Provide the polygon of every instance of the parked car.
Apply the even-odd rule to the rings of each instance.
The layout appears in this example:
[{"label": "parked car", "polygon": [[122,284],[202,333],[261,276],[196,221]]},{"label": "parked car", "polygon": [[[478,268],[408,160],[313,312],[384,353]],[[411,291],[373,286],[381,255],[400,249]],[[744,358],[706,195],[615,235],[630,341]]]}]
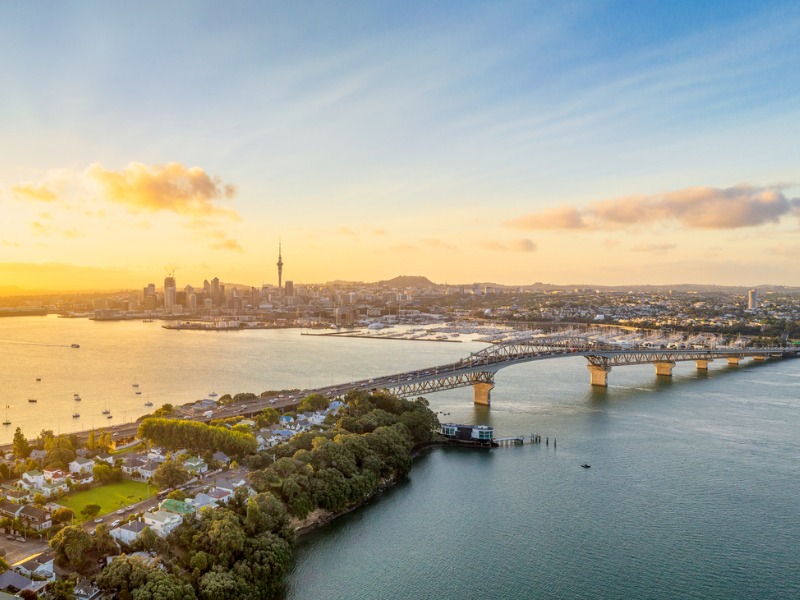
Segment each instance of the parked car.
[{"label": "parked car", "polygon": [[103,522],[103,518],[97,518],[93,521],[96,523],[101,523]]},{"label": "parked car", "polygon": [[17,536],[16,541],[21,542],[25,542],[28,540],[24,537],[18,537]]},{"label": "parked car", "polygon": [[111,524],[111,527],[114,528],[118,527],[121,523],[121,520],[117,519],[118,520],[114,520]]}]

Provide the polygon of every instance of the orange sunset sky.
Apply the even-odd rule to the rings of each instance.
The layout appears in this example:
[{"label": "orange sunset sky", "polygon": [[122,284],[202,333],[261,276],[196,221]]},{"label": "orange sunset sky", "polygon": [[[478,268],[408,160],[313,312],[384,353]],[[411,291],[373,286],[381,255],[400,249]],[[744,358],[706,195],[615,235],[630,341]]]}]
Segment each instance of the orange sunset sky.
[{"label": "orange sunset sky", "polygon": [[283,247],[284,278],[307,284],[337,279],[374,281],[402,274],[422,274],[437,282],[651,284],[800,285],[800,102],[799,8],[793,3],[667,3],[639,12],[617,3],[379,3],[315,5],[314,11],[289,3],[227,4],[5,3],[0,7],[0,138],[0,290],[138,288],[161,280],[174,265],[179,286],[217,276],[223,281],[252,284],[274,283],[279,238]]}]

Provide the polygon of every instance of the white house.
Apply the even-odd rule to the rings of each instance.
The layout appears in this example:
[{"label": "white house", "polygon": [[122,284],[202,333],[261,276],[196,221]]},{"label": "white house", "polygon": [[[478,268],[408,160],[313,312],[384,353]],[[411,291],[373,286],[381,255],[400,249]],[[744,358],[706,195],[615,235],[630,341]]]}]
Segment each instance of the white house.
[{"label": "white house", "polygon": [[201,474],[208,471],[208,467],[207,463],[198,457],[190,457],[184,461],[184,467],[188,470],[197,474]]},{"label": "white house", "polygon": [[20,483],[22,487],[28,490],[35,489],[41,489],[45,482],[44,474],[38,470],[30,470],[23,473]]},{"label": "white house", "polygon": [[91,473],[94,465],[95,464],[93,460],[79,457],[69,463],[69,469],[70,473],[78,474],[82,474]]},{"label": "white house", "polygon": [[14,569],[18,572],[28,577],[34,577],[32,576],[42,577],[50,581],[55,581],[54,564],[54,556],[48,552],[40,554],[15,566]]},{"label": "white house", "polygon": [[143,521],[131,521],[113,529],[108,533],[116,540],[128,544],[133,543],[147,526]]},{"label": "white house", "polygon": [[161,537],[165,537],[181,523],[183,519],[181,515],[159,510],[151,512],[149,511],[144,513],[143,518],[144,523],[152,528],[154,532]]}]

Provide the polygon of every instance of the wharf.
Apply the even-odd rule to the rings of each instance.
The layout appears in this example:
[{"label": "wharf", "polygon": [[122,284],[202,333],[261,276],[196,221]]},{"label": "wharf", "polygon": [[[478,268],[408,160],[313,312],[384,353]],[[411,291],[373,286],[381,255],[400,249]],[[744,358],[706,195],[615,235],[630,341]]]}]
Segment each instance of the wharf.
[{"label": "wharf", "polygon": [[419,338],[396,336],[377,336],[365,335],[354,333],[333,332],[323,333],[315,333],[301,332],[301,335],[314,336],[320,336],[343,337],[365,339],[396,340],[403,341],[407,341],[457,343],[461,343],[462,340],[427,338]]}]

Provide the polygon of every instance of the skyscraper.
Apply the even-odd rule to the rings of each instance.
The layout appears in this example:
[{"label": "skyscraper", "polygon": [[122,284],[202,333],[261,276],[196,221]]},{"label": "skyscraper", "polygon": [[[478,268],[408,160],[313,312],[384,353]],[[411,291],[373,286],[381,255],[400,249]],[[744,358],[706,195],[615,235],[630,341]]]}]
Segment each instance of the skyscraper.
[{"label": "skyscraper", "polygon": [[167,276],[164,281],[164,303],[165,311],[167,314],[171,313],[176,303],[176,287],[175,278],[172,276]]},{"label": "skyscraper", "polygon": [[748,293],[748,310],[757,310],[758,306],[758,293],[756,289],[751,289]]}]

